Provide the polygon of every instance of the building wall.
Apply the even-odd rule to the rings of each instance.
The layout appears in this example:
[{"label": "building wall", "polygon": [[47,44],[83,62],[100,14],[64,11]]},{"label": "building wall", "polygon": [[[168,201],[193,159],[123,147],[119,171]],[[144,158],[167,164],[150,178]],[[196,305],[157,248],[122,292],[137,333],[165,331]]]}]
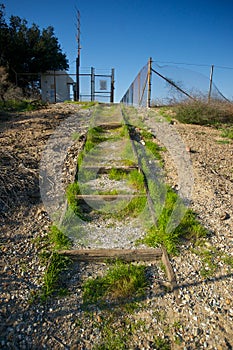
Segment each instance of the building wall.
[{"label": "building wall", "polygon": [[41,75],[41,90],[42,100],[48,102],[52,103],[57,102],[62,102],[66,100],[70,100],[70,87],[74,82],[72,78],[64,71],[47,71],[47,72]]}]

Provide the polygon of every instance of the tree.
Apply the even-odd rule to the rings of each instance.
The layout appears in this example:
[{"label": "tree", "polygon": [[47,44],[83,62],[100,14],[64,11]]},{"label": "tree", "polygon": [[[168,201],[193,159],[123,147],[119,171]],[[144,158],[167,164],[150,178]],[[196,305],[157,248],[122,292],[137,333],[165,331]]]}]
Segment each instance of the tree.
[{"label": "tree", "polygon": [[0,101],[3,101],[4,105],[7,99],[17,99],[22,98],[22,92],[20,88],[18,87],[17,87],[10,82],[8,78],[8,75],[5,68],[0,66]]},{"label": "tree", "polygon": [[37,24],[33,24],[30,28],[27,21],[17,16],[11,16],[8,25],[5,19],[5,6],[0,3],[0,66],[6,67],[11,81],[15,83],[17,78],[17,84],[23,88],[28,87],[38,80],[38,74],[28,74],[27,80],[23,79],[23,75],[18,75],[15,73],[42,73],[48,70],[57,70],[68,69],[68,61],[65,54],[62,51],[57,38],[55,36],[53,27],[51,26],[41,31]]}]

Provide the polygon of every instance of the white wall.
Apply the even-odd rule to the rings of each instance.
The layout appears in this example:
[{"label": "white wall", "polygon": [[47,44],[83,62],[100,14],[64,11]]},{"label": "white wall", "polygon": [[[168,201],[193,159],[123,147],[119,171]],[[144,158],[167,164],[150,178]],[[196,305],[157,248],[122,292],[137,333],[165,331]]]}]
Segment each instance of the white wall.
[{"label": "white wall", "polygon": [[[74,82],[72,78],[65,72],[67,71],[47,71],[47,72],[41,75],[41,84],[42,100],[48,102],[52,103],[55,102],[62,102],[70,99],[70,89],[69,84],[73,84]],[[56,99],[55,96],[55,91],[56,93]]]}]

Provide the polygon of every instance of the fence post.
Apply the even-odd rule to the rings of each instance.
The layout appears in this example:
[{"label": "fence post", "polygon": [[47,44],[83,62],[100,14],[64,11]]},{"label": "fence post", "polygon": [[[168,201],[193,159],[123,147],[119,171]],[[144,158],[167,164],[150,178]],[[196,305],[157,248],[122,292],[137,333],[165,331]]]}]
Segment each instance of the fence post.
[{"label": "fence post", "polygon": [[210,82],[209,89],[208,98],[208,102],[210,102],[212,89],[213,77],[213,75],[214,65],[211,65],[210,76]]},{"label": "fence post", "polygon": [[151,104],[151,82],[152,70],[151,72],[152,64],[152,59],[150,56],[148,63],[148,77],[147,75],[148,83],[148,88],[147,103],[147,108],[150,108]]},{"label": "fence post", "polygon": [[114,79],[114,75],[115,71],[114,73],[114,68],[112,68],[111,77],[111,92],[110,99],[110,103],[113,103],[114,101],[114,83],[115,83]]},{"label": "fence post", "polygon": [[95,99],[95,70],[92,66],[91,68],[91,101],[94,101]]}]

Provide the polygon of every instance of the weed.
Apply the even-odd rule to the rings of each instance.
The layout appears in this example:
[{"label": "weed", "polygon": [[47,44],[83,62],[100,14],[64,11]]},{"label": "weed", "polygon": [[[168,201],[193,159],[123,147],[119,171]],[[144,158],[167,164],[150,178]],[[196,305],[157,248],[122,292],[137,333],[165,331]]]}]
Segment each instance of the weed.
[{"label": "weed", "polygon": [[208,244],[204,241],[200,241],[202,242],[197,242],[196,247],[198,248],[192,249],[193,253],[197,255],[201,258],[201,263],[202,265],[200,271],[200,275],[205,278],[207,278],[215,274],[218,269],[219,265],[220,260],[221,261],[228,266],[228,267],[233,268],[233,257],[228,255],[227,255],[215,247]]},{"label": "weed", "polygon": [[88,109],[90,108],[98,105],[98,102],[94,101],[87,101],[89,102],[81,101],[65,101],[65,103],[70,104],[74,104],[78,105],[83,109]]},{"label": "weed", "polygon": [[90,279],[85,282],[83,288],[83,298],[85,303],[95,303],[102,300],[104,303],[108,300],[112,301],[116,300],[131,299],[145,294],[145,290],[147,283],[145,272],[145,266],[139,265],[127,264],[120,261],[116,261],[109,269],[107,273],[104,277],[98,277],[94,279]]},{"label": "weed", "polygon": [[[205,236],[207,233],[206,229],[197,221],[194,214],[191,210],[187,210],[182,219],[180,223],[175,229],[171,231],[167,230],[168,225],[177,200],[178,196],[173,190],[168,187],[166,199],[164,207],[157,221],[157,225],[153,225],[148,231],[147,235],[141,240],[150,246],[155,247],[161,244],[165,246],[169,254],[178,254],[178,244],[182,238],[191,239],[196,239]],[[185,208],[181,207],[181,211]]]},{"label": "weed", "polygon": [[145,143],[146,148],[150,151],[157,160],[161,160],[162,156],[161,158],[161,154],[160,152],[164,149],[159,146],[154,142],[149,140],[146,140]]},{"label": "weed", "polygon": [[233,256],[225,255],[223,255],[222,260],[225,264],[232,268],[233,268]]},{"label": "weed", "polygon": [[137,170],[135,169],[130,172],[128,176],[128,183],[134,187],[138,192],[145,193],[145,184],[144,175]]},{"label": "weed", "polygon": [[228,127],[222,130],[221,136],[225,138],[232,139],[233,139],[233,126],[229,126],[231,127]]},{"label": "weed", "polygon": [[174,113],[171,109],[170,107],[160,107],[158,113],[159,111],[159,115],[161,115],[169,122],[171,122],[172,118],[174,114]]},{"label": "weed", "polygon": [[[97,324],[97,326],[100,330],[101,334],[101,338],[98,344],[93,347],[94,350],[117,350],[115,349],[123,350],[127,349],[129,341],[132,336],[131,324],[128,324],[126,316],[119,322],[117,315],[105,314],[104,319],[102,324]],[[126,323],[128,327],[125,327]]]},{"label": "weed", "polygon": [[156,349],[163,350],[169,350],[171,349],[171,345],[169,340],[165,338],[157,337],[155,337],[153,341],[153,347],[154,345]]},{"label": "weed", "polygon": [[228,140],[217,140],[216,142],[219,144],[228,144],[231,142]]},{"label": "weed", "polygon": [[53,226],[52,225],[48,234],[51,244],[52,243],[55,250],[63,249],[67,249],[70,248],[71,244],[71,242],[69,238],[60,230],[54,225]]},{"label": "weed", "polygon": [[0,101],[0,109],[1,111],[18,112],[31,111],[39,109],[45,106],[46,104],[39,100],[34,101],[26,100],[10,100],[3,102],[4,101]]},{"label": "weed", "polygon": [[109,173],[109,178],[110,180],[114,180],[119,181],[126,177],[126,172],[122,169],[120,169],[112,168]]},{"label": "weed", "polygon": [[135,197],[131,199],[128,203],[124,201],[122,201],[119,203],[119,207],[116,211],[112,216],[117,219],[123,219],[129,216],[134,217],[136,217],[142,212],[146,205],[147,201],[147,200],[146,196],[143,196],[139,197]]},{"label": "weed", "polygon": [[70,259],[55,252],[53,252],[50,257],[48,264],[48,266],[45,272],[43,282],[44,280],[43,288],[42,286],[41,300],[45,300],[50,296],[56,291],[57,291],[57,284],[59,277],[60,273],[67,269],[71,262],[71,260]]},{"label": "weed", "polygon": [[66,193],[67,201],[71,209],[76,213],[80,213],[80,210],[78,205],[78,201],[76,197],[76,196],[80,194],[80,187],[78,182],[74,182],[74,183],[68,185],[66,191]]}]

